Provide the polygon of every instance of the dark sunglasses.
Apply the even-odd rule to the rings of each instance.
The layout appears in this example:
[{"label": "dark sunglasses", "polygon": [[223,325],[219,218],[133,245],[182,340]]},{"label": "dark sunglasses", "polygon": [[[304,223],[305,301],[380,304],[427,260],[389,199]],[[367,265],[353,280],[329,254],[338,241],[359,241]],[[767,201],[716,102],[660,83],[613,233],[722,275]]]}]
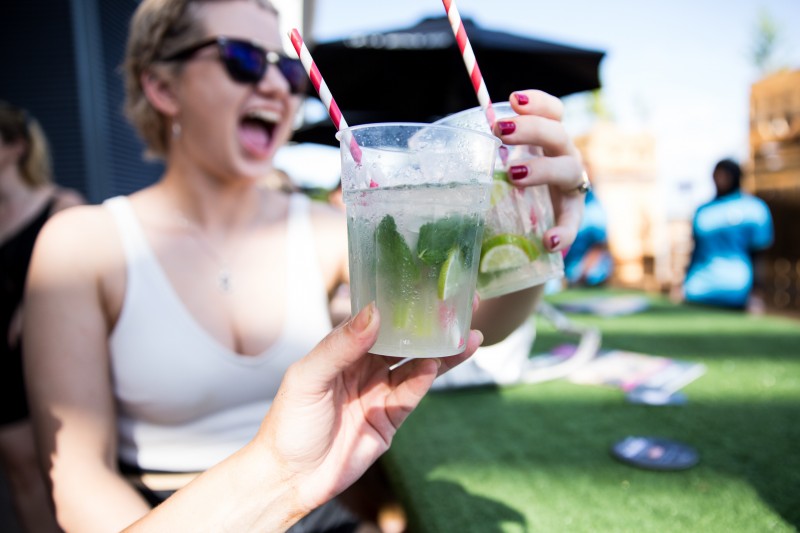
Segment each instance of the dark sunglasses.
[{"label": "dark sunglasses", "polygon": [[300,60],[294,59],[273,51],[269,51],[257,45],[247,41],[218,36],[199,43],[165,57],[160,61],[184,61],[189,59],[201,49],[209,46],[216,45],[221,59],[228,73],[233,80],[242,83],[258,83],[263,79],[270,65],[275,65],[288,82],[292,94],[304,94],[307,84],[307,76]]}]

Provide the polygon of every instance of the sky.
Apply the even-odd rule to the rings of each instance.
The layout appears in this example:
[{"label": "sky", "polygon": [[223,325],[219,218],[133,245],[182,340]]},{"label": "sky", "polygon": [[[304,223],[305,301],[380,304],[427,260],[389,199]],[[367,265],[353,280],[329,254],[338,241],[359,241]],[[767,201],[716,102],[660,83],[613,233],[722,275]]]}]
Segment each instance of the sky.
[{"label": "sky", "polygon": [[[782,66],[800,69],[800,0],[602,0],[562,0],[545,2],[536,0],[460,0],[456,3],[462,15],[474,18],[477,23],[491,28],[606,51],[600,73],[606,107],[620,126],[631,131],[649,130],[656,138],[660,187],[678,212],[692,210],[712,195],[711,172],[716,161],[729,156],[745,162],[748,152],[749,87],[759,76],[750,55],[760,13],[765,12],[777,23],[780,40],[775,60]],[[425,16],[445,14],[440,0],[318,0],[311,35],[320,42],[359,33],[409,26]],[[582,134],[590,124],[586,111],[586,95],[567,96],[564,122],[570,134]]]}]

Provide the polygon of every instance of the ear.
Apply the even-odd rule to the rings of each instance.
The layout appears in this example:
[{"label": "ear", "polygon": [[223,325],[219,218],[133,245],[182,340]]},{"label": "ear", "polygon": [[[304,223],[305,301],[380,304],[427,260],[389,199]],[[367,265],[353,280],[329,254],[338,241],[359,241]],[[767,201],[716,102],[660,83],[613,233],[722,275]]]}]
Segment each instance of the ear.
[{"label": "ear", "polygon": [[175,117],[179,111],[178,101],[175,94],[173,80],[163,72],[159,72],[154,69],[149,69],[141,75],[140,82],[146,97],[156,110],[169,117]]}]

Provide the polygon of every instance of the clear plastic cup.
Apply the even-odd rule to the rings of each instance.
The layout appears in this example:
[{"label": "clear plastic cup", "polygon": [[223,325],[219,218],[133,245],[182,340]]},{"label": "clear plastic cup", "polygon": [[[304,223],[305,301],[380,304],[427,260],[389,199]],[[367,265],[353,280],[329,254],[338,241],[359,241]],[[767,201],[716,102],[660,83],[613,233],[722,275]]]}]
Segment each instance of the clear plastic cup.
[{"label": "clear plastic cup", "polygon": [[[544,185],[521,189],[511,184],[507,170],[517,161],[541,154],[532,154],[527,146],[510,146],[502,145],[499,149],[503,155],[497,158],[488,210],[486,214],[477,287],[479,295],[486,299],[525,289],[564,275],[564,264],[561,252],[551,253],[543,246],[542,239],[545,231],[554,226],[554,214],[548,188]],[[479,106],[446,117],[434,123],[466,128],[487,133],[491,133],[484,111]],[[498,119],[517,115],[508,102],[492,104]]]},{"label": "clear plastic cup", "polygon": [[[382,318],[378,339],[371,351],[377,354],[416,358],[450,356],[464,351],[471,321],[473,297],[476,285],[485,214],[493,179],[492,172],[499,141],[493,136],[461,128],[405,123],[359,125],[337,133],[341,147],[343,196],[347,211],[351,305],[354,314],[374,300]],[[354,160],[351,138],[358,145],[359,161]]]}]

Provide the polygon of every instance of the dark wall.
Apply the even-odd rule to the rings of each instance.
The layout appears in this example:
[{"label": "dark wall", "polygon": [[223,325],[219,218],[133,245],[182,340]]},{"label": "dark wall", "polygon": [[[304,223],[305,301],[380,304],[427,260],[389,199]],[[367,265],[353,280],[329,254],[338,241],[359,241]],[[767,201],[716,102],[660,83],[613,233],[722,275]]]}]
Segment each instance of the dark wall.
[{"label": "dark wall", "polygon": [[0,98],[25,108],[41,122],[51,144],[56,182],[80,190],[94,203],[114,195],[130,193],[154,181],[161,172],[161,166],[142,160],[143,146],[123,116],[123,84],[120,70],[129,20],[137,4],[136,0],[14,0],[3,2],[0,8]]},{"label": "dark wall", "polygon": [[66,1],[29,0],[4,2],[0,12],[0,98],[25,108],[40,121],[50,141],[53,157],[55,175],[58,182],[85,191],[87,186],[82,136],[80,132],[80,116],[72,42],[73,38],[69,5]]}]

